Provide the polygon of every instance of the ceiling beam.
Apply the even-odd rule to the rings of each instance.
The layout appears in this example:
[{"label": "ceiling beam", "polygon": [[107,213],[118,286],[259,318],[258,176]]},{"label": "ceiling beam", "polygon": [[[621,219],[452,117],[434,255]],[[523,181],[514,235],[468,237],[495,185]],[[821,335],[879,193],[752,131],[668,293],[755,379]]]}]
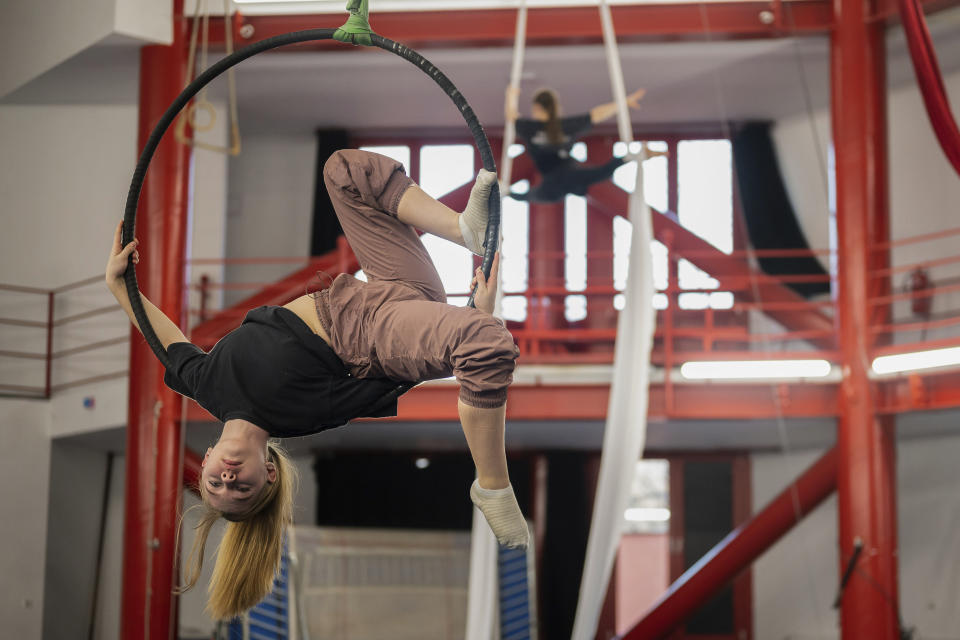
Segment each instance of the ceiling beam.
[{"label": "ceiling beam", "polygon": [[[668,4],[647,4],[611,7],[619,42],[692,40],[707,41],[734,39],[776,38],[794,35],[810,35],[827,32],[832,26],[831,3],[825,0],[796,0],[788,3],[722,2]],[[513,8],[441,11],[373,13],[370,23],[377,33],[417,49],[460,47],[513,47],[516,13]],[[531,8],[528,15],[527,46],[576,44],[598,44],[602,42],[602,30],[597,7],[575,7]],[[269,15],[245,16],[235,22],[237,30],[235,41],[239,43],[257,41],[276,35],[304,29],[341,26],[346,14],[320,14],[316,15]],[[222,22],[211,23],[210,46],[222,47],[224,38]],[[316,44],[314,48],[327,48],[344,45],[328,41]]]},{"label": "ceiling beam", "polygon": [[[829,0],[798,0],[777,2],[722,2],[632,5],[611,7],[619,42],[706,41],[787,37],[798,35],[826,34],[832,27],[832,9]],[[371,24],[379,34],[418,49],[461,47],[512,47],[516,13],[514,9],[476,9],[421,12],[373,12]],[[527,45],[600,44],[602,40],[600,20],[595,6],[529,8]],[[344,22],[346,13],[240,16],[234,22],[236,43],[243,44],[294,31],[322,27],[338,27]],[[898,0],[875,0],[870,20],[898,23]],[[927,14],[960,6],[960,0],[920,0]],[[222,49],[224,45],[223,23],[217,20],[211,22],[210,45]],[[306,47],[316,49],[342,47],[339,43],[327,41]]]},{"label": "ceiling beam", "polygon": [[[650,384],[648,417],[652,420],[702,420],[837,417],[840,399],[837,383],[733,383],[715,382],[679,384],[675,380],[672,385],[660,382]],[[609,384],[522,385],[516,384],[510,387],[507,416],[510,421],[605,421],[609,400]],[[960,406],[960,370],[923,373],[914,373],[874,380],[879,414],[892,415],[915,411],[944,410]],[[455,383],[443,384],[428,383],[417,386],[400,399],[398,417],[385,420],[409,422],[458,421],[457,402],[459,387]],[[191,400],[188,404],[188,422],[215,423],[214,418]]]}]

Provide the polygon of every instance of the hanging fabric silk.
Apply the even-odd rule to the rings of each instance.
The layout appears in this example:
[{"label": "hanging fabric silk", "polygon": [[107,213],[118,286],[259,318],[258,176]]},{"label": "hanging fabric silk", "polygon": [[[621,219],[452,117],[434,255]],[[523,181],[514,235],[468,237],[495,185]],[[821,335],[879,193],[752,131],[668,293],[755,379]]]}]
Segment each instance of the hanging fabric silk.
[{"label": "hanging fabric silk", "polygon": [[[471,548],[465,640],[493,640],[497,637],[495,633],[499,626],[498,587],[498,547],[495,537],[480,510],[474,507],[471,535]],[[525,46],[527,14],[526,2],[523,0],[518,11],[516,26],[515,41],[510,78],[510,87],[518,92],[520,86]],[[508,118],[505,124],[499,177],[502,195],[510,191],[512,163],[509,151],[515,140],[515,123]],[[498,284],[494,315],[502,319],[502,276]]]},{"label": "hanging fabric silk", "polygon": [[[637,163],[636,186],[629,200],[629,219],[632,224],[630,254],[624,307],[619,313],[613,372],[599,475],[572,640],[593,640],[595,634],[621,536],[624,514],[629,502],[631,484],[645,440],[648,401],[649,365],[656,318],[652,303],[654,291],[651,253],[652,231],[651,212],[644,199],[642,161]],[[632,140],[632,131],[626,103],[624,84],[610,10],[605,0],[601,0],[600,9],[609,69],[618,111],[618,123],[621,141],[629,144]]]},{"label": "hanging fabric silk", "polygon": [[[527,17],[527,10],[526,1],[523,0],[517,14],[514,51],[512,61],[509,89],[514,93],[506,98],[514,102],[513,106],[516,107],[516,93],[519,92],[524,59]],[[502,150],[500,168],[501,193],[505,194],[510,192],[512,172],[512,159],[509,152],[515,141],[516,131],[514,119],[507,118],[505,123],[502,143]]]}]

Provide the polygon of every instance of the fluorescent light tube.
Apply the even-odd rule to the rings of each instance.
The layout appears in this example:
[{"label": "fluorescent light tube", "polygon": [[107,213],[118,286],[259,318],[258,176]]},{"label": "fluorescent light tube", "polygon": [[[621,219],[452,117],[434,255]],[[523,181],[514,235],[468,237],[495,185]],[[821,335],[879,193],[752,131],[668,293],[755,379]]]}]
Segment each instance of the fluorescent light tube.
[{"label": "fluorescent light tube", "polygon": [[809,360],[757,360],[735,361],[691,361],[681,365],[681,375],[688,379],[746,379],[769,378],[801,378],[824,377],[830,374],[831,368],[830,362],[820,359]]},{"label": "fluorescent light tube", "polygon": [[917,352],[899,354],[877,357],[873,362],[872,367],[875,373],[882,374],[954,365],[960,365],[960,347],[947,348]]}]

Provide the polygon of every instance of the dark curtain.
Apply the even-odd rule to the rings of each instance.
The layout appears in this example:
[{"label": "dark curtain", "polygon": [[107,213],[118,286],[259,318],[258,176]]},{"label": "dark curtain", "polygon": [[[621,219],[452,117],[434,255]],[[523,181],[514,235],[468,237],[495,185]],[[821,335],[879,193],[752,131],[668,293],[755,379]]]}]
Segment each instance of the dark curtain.
[{"label": "dark curtain", "polygon": [[[770,123],[749,123],[739,128],[732,141],[733,158],[747,231],[751,245],[757,250],[780,249],[810,249],[801,229],[785,188],[770,133]],[[761,269],[767,274],[780,276],[803,275],[828,275],[818,259],[812,255],[802,257],[778,258],[765,257],[758,260]],[[791,289],[806,297],[830,292],[830,283],[824,282],[787,283]]]},{"label": "dark curtain", "polygon": [[311,256],[322,256],[336,248],[338,236],[344,234],[337,218],[325,186],[322,173],[324,165],[329,157],[338,150],[349,147],[349,136],[345,130],[318,130],[316,134],[317,140],[317,156],[311,243]]}]

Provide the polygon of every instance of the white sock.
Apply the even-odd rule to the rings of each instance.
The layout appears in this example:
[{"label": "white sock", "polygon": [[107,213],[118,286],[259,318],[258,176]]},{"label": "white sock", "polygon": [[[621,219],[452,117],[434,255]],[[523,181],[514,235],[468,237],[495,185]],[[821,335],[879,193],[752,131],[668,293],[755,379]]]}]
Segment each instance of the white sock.
[{"label": "white sock", "polygon": [[519,507],[511,485],[501,489],[483,489],[475,479],[470,489],[470,497],[473,502],[482,512],[500,544],[512,548],[526,548],[528,544],[528,531],[526,522]]},{"label": "white sock", "polygon": [[466,247],[475,254],[482,256],[484,252],[483,247],[485,239],[488,215],[488,201],[492,185],[496,179],[496,174],[481,168],[471,192],[467,206],[459,218],[459,225]]}]

